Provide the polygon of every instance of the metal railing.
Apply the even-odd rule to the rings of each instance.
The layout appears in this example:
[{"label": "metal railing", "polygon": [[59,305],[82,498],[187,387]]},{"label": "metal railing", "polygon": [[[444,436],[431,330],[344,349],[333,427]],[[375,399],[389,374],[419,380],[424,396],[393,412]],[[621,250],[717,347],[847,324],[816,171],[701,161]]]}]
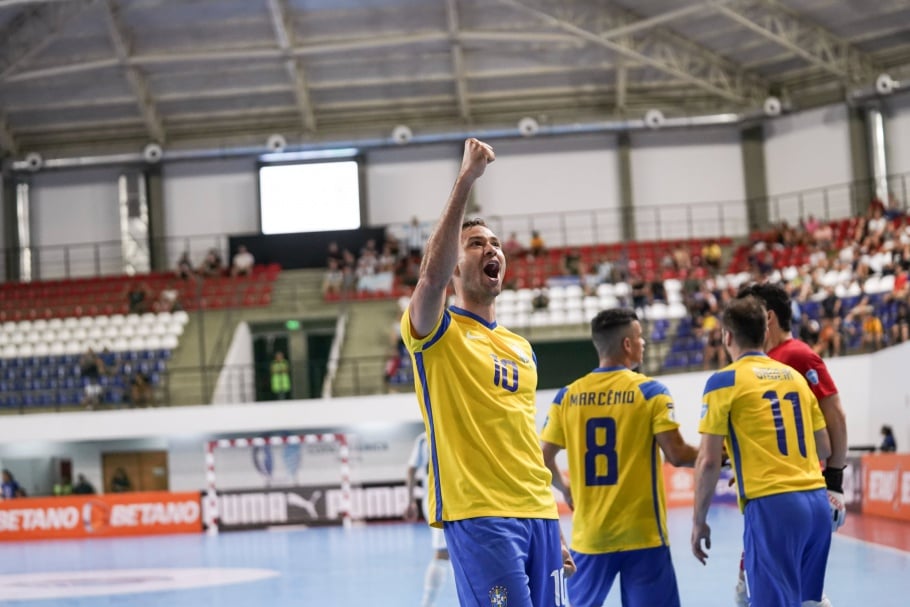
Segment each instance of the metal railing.
[{"label": "metal railing", "polygon": [[[760,199],[661,205],[636,205],[631,212],[635,241],[674,240],[720,237],[740,238],[766,226],[750,224],[748,209],[755,207],[767,209],[768,221],[774,223],[785,221],[792,225],[811,215],[822,221],[857,215],[874,196],[877,183],[871,179],[768,196]],[[624,210],[619,208],[595,209],[484,216],[488,223],[504,239],[514,231],[526,243],[533,231],[540,232],[548,246],[557,247],[621,242],[627,238],[623,233]],[[34,280],[106,276],[123,274],[122,242],[112,241],[31,247],[28,251],[32,262]],[[173,269],[182,252],[187,251],[195,264],[200,264],[208,251],[215,248],[228,263],[228,234],[202,234],[151,239],[152,256]],[[910,192],[910,172],[887,176],[888,189],[906,211]],[[16,263],[25,250],[5,248],[0,251],[0,268]],[[406,233],[406,225],[389,225],[391,232]],[[569,206],[561,201],[554,201],[554,207]]]}]

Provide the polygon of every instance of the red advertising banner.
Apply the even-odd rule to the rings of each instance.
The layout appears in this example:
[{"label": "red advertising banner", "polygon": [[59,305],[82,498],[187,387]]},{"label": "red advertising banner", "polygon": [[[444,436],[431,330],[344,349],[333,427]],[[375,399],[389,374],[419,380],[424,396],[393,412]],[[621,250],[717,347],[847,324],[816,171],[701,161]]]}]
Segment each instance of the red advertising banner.
[{"label": "red advertising banner", "polygon": [[910,521],[910,454],[871,454],[862,456],[863,488],[862,512],[906,521]]},{"label": "red advertising banner", "polygon": [[119,494],[16,499],[0,501],[0,541],[127,536],[202,532],[200,496],[199,492],[174,493],[162,492],[120,493]]}]

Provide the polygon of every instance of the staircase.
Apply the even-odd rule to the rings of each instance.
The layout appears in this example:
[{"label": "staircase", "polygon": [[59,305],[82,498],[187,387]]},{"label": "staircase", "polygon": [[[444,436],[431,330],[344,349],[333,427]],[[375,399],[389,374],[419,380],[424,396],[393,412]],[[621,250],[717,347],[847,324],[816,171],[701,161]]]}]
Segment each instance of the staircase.
[{"label": "staircase", "polygon": [[[283,320],[289,317],[297,318],[334,316],[340,314],[340,304],[323,302],[321,289],[324,270],[283,270],[275,282],[272,291],[272,303],[267,307],[255,308],[208,310],[189,313],[190,319],[168,366],[168,381],[157,402],[167,405],[196,405],[209,403],[219,374],[236,328],[240,321],[255,322]],[[203,350],[205,366],[201,364]]]},{"label": "staircase", "polygon": [[398,303],[394,300],[378,300],[376,301],[360,302],[347,308],[349,316],[341,349],[339,365],[333,384],[332,395],[336,397],[369,394],[381,394],[386,392],[384,373],[386,359],[395,343],[397,337],[399,313]]}]

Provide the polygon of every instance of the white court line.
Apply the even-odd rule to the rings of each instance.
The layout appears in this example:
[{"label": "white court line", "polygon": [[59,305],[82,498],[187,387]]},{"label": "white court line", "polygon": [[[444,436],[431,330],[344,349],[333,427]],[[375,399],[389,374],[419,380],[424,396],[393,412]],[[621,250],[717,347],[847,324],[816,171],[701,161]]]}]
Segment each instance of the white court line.
[{"label": "white court line", "polygon": [[177,590],[253,582],[280,576],[279,572],[267,569],[199,568],[176,568],[172,569],[142,569],[71,571],[0,575],[0,601],[11,600],[27,600],[127,594]]}]

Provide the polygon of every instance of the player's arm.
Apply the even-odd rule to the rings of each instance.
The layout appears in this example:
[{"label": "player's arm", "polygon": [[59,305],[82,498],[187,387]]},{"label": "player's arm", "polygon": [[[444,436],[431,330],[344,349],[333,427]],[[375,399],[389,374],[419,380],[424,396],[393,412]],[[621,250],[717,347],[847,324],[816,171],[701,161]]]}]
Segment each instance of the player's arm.
[{"label": "player's arm", "polygon": [[441,216],[427,243],[418,281],[409,303],[409,313],[412,335],[418,338],[426,337],[436,325],[444,308],[446,292],[458,259],[461,237],[461,228],[472,185],[483,173],[487,164],[494,160],[495,156],[490,146],[471,137],[465,141],[464,153],[461,168]]},{"label": "player's arm", "polygon": [[687,444],[678,430],[670,430],[654,435],[657,442],[664,454],[666,461],[677,467],[691,467],[695,464],[698,451],[695,447]]},{"label": "player's arm", "polygon": [[[693,527],[691,537],[691,548],[694,555],[704,565],[708,557],[706,550],[711,548],[710,529],[706,521],[707,516],[719,477],[723,460],[723,436],[703,433],[695,465],[695,500],[693,516]],[[701,545],[704,540],[704,549]]]},{"label": "player's arm", "polygon": [[839,394],[835,393],[819,399],[819,405],[825,419],[830,439],[831,454],[826,461],[827,467],[834,469],[842,470],[846,466],[847,446],[847,429],[846,416],[840,400]]},{"label": "player's arm", "polygon": [[564,483],[561,472],[557,464],[556,459],[557,454],[562,450],[562,447],[546,441],[541,440],[541,446],[544,462],[547,468],[551,471],[552,479],[551,483],[554,488],[561,492],[569,508],[574,510],[574,505],[569,487]]},{"label": "player's arm", "polygon": [[831,454],[831,443],[828,430],[825,428],[814,431],[814,435],[816,444],[816,449],[819,459],[825,461]]}]

